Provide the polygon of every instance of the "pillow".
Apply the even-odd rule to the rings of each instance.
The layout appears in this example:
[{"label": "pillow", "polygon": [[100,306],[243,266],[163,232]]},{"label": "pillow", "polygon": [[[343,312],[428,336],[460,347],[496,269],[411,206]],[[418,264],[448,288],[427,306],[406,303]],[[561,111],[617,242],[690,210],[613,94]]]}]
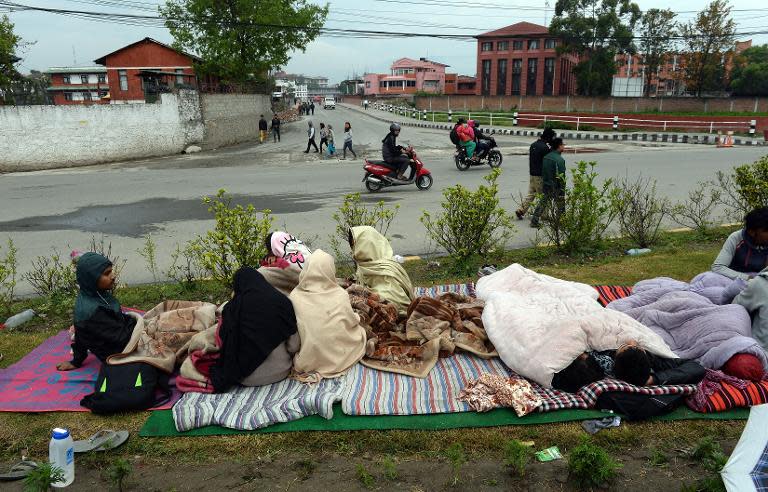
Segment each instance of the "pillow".
[{"label": "pillow", "polygon": [[726,374],[740,379],[757,382],[763,379],[765,374],[762,364],[759,358],[752,354],[747,354],[741,353],[733,356],[722,366],[722,371]]}]

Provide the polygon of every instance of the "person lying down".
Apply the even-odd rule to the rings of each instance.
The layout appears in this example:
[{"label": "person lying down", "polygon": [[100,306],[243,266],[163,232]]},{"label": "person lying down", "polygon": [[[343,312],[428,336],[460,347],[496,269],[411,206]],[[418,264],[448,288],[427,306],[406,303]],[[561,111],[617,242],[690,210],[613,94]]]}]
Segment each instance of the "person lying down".
[{"label": "person lying down", "polygon": [[618,379],[637,386],[695,384],[701,381],[706,373],[705,368],[693,360],[661,357],[645,351],[636,341],[632,340],[622,345],[616,350],[583,353],[567,367],[555,375],[552,384],[554,389],[574,393],[583,387],[604,378]]}]

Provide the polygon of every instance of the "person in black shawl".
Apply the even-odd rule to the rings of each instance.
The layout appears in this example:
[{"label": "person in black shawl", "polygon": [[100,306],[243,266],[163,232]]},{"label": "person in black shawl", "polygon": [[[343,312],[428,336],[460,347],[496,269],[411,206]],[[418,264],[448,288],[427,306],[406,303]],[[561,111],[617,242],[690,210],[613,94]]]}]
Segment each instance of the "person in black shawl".
[{"label": "person in black shawl", "polygon": [[222,315],[222,324],[219,331],[221,342],[220,356],[211,370],[211,379],[215,392],[224,392],[254,372],[267,358],[273,350],[297,332],[296,318],[291,301],[268,283],[260,273],[251,267],[241,267],[234,276],[234,295],[232,300],[225,305]]}]

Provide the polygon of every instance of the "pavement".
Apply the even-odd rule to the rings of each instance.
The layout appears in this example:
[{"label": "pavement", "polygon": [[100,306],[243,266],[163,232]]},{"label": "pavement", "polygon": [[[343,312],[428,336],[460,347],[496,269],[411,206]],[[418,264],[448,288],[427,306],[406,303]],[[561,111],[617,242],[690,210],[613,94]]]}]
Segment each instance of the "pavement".
[{"label": "pavement", "polygon": [[[357,159],[320,158],[319,154],[305,154],[307,120],[285,125],[281,143],[250,144],[194,154],[78,168],[0,175],[0,243],[10,236],[18,246],[19,271],[26,272],[37,255],[50,255],[54,249],[67,255],[71,249],[86,249],[92,237],[112,244],[113,252],[128,260],[122,278],[132,284],[152,281],[151,275],[137,251],[142,245],[144,235],[151,233],[158,247],[158,261],[161,271],[169,266],[172,249],[212,227],[213,223],[200,198],[223,188],[233,195],[236,203],[251,203],[258,209],[270,208],[275,217],[275,225],[309,241],[316,247],[328,248],[328,239],[335,227],[332,216],[347,193],[360,192],[367,202],[385,201],[389,205],[400,204],[400,211],[391,228],[393,248],[398,255],[439,253],[439,247],[430,243],[419,220],[423,210],[438,212],[444,188],[460,183],[472,189],[482,183],[489,167],[475,167],[462,173],[455,168],[447,131],[405,126],[400,141],[414,145],[433,174],[434,184],[429,191],[420,191],[414,186],[396,187],[370,195],[361,184],[363,156],[379,158],[381,141],[388,130],[388,123],[341,105],[335,110],[317,110],[312,119],[317,127],[321,121],[333,124],[339,150],[342,146],[344,121],[352,124]],[[569,167],[578,159],[596,160],[602,177],[643,174],[657,179],[659,192],[675,200],[683,199],[698,181],[712,179],[716,171],[729,169],[734,165],[753,161],[768,152],[760,147],[721,149],[710,146],[652,143],[585,142],[570,146],[577,154],[565,154]],[[504,157],[500,180],[501,204],[512,212],[516,207],[515,197],[528,189],[528,137],[496,136]],[[535,241],[535,231],[524,222],[518,222],[518,232],[509,246],[524,247]],[[31,291],[24,282],[18,287],[21,295]]]}]

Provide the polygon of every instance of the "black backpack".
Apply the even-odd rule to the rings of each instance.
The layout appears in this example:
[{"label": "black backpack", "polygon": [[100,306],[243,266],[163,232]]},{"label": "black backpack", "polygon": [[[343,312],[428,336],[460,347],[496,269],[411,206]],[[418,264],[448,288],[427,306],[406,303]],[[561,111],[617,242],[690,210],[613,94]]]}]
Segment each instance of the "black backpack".
[{"label": "black backpack", "polygon": [[[170,400],[169,375],[149,364],[142,362],[134,362],[126,364],[114,365],[102,364],[95,386],[95,391],[81,400],[80,405],[89,409],[96,414],[107,414],[128,411],[144,410],[161,405]],[[155,395],[159,391],[160,395]]]},{"label": "black backpack", "polygon": [[449,135],[449,137],[451,141],[454,145],[458,146],[462,143],[461,142],[456,131],[456,127],[454,127],[451,131]]}]

